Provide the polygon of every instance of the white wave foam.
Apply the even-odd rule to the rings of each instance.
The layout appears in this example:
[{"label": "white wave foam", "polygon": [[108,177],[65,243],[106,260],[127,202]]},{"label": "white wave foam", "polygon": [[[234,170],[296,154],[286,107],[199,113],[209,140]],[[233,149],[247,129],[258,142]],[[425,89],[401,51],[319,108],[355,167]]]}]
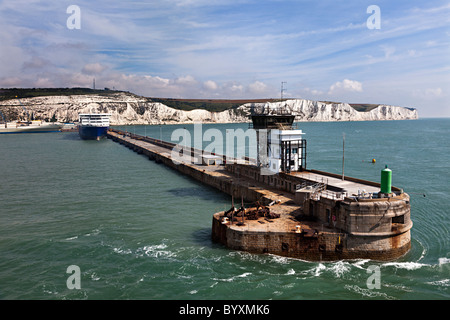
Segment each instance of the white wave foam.
[{"label": "white wave foam", "polygon": [[449,287],[450,287],[450,279],[442,279],[444,280],[440,280],[429,282],[425,282],[428,284],[436,286]]},{"label": "white wave foam", "polygon": [[71,237],[64,239],[68,241],[74,240],[78,238],[78,236],[73,236],[75,237]]},{"label": "white wave foam", "polygon": [[250,275],[252,275],[252,273],[251,272],[248,272],[244,273],[235,277],[239,278],[244,278]]},{"label": "white wave foam", "polygon": [[288,264],[290,262],[289,259],[289,258],[281,256],[271,255],[272,259],[273,262],[281,264]]},{"label": "white wave foam", "polygon": [[386,293],[375,290],[374,289],[362,288],[356,285],[345,285],[344,288],[359,294],[365,297],[374,298],[378,297],[382,297],[389,300],[395,299],[395,298],[388,295]]},{"label": "white wave foam", "polygon": [[330,270],[334,273],[336,277],[340,278],[346,273],[349,271],[350,271],[350,264],[347,262],[341,261],[339,261],[335,263],[330,267]]},{"label": "white wave foam", "polygon": [[336,262],[328,265],[328,263],[326,264],[320,263],[316,266],[311,269],[300,272],[299,274],[305,275],[309,274],[315,277],[319,277],[320,276],[325,272],[329,272],[333,273],[336,277],[340,278],[351,270],[351,264],[347,262],[343,261],[338,261]]},{"label": "white wave foam", "polygon": [[146,246],[143,247],[142,250],[146,256],[157,258],[163,257],[166,258],[173,257],[177,255],[173,252],[169,250],[165,250],[163,249],[167,249],[168,246],[164,243],[161,244]]},{"label": "white wave foam", "polygon": [[43,285],[43,292],[47,294],[56,295],[60,294],[59,293],[59,292],[55,290],[56,291],[51,290],[46,288],[46,285]]},{"label": "white wave foam", "polygon": [[399,269],[414,270],[420,269],[421,268],[425,266],[429,266],[430,265],[426,264],[415,262],[388,262],[381,265],[384,267],[388,267],[392,266]]},{"label": "white wave foam", "polygon": [[90,233],[85,234],[85,236],[90,236],[97,235],[101,232],[100,231],[99,229],[95,229]]},{"label": "white wave foam", "polygon": [[165,249],[168,247],[166,244],[162,243],[162,244],[155,245],[145,246],[142,248],[146,251],[152,251],[156,250]]},{"label": "white wave foam", "polygon": [[237,279],[238,278],[244,278],[253,274],[250,272],[246,272],[244,273],[239,275],[233,276],[229,278],[222,279],[216,278],[214,278],[212,279],[218,281],[231,282]]},{"label": "white wave foam", "polygon": [[431,263],[433,264],[428,264],[424,263],[409,261],[411,262],[389,262],[382,264],[382,267],[394,267],[399,269],[403,269],[411,271],[420,269],[424,267],[434,267],[438,266],[441,267],[446,265],[450,263],[450,258],[444,257],[440,258],[439,257],[437,264]]},{"label": "white wave foam", "polygon": [[95,272],[93,273],[92,273],[90,278],[92,279],[90,280],[96,281],[100,280],[100,277],[97,276]]},{"label": "white wave foam", "polygon": [[342,260],[330,263],[330,262],[319,263],[310,269],[296,272],[291,268],[286,274],[293,274],[295,273],[299,275],[313,277],[320,277],[323,273],[331,274],[337,278],[341,278],[350,273],[354,267],[365,271],[367,269],[362,266],[371,260],[370,259],[363,260],[359,260],[355,262],[350,262]]},{"label": "white wave foam", "polygon": [[372,260],[368,259],[362,259],[352,264],[352,265],[360,269],[366,270],[365,269],[364,267],[363,269],[363,265]]},{"label": "white wave foam", "polygon": [[317,277],[318,276],[320,276],[323,271],[327,269],[325,265],[321,263],[319,263],[319,264],[316,268],[312,269],[313,273],[313,275]]},{"label": "white wave foam", "polygon": [[291,268],[291,269],[288,270],[286,274],[287,275],[291,275],[295,274],[295,270]]},{"label": "white wave foam", "polygon": [[113,250],[115,253],[124,254],[130,254],[133,252],[129,249],[115,248],[113,248]]}]

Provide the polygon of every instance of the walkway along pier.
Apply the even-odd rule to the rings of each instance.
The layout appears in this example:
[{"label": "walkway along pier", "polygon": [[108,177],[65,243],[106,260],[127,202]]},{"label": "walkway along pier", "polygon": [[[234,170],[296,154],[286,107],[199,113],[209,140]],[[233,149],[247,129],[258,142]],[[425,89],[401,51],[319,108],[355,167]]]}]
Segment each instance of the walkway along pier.
[{"label": "walkway along pier", "polygon": [[[381,184],[374,182],[348,177],[344,179],[339,175],[303,168],[299,171],[286,170],[286,165],[297,164],[302,166],[302,159],[296,163],[289,155],[288,161],[282,158],[280,162],[284,171],[269,175],[261,174],[261,167],[250,161],[243,163],[232,163],[222,155],[205,154],[202,150],[191,149],[189,156],[198,161],[180,163],[172,159],[172,151],[176,144],[113,129],[109,129],[107,137],[157,162],[162,163],[209,186],[213,187],[232,196],[233,204],[229,210],[212,214],[212,240],[224,244],[227,248],[255,253],[266,253],[315,261],[324,261],[350,259],[394,260],[408,252],[411,246],[410,231],[411,227],[409,196],[401,189],[389,186],[389,193],[380,193]],[[285,148],[280,154],[287,156],[293,144],[283,142],[278,145]],[[255,204],[249,208],[244,208],[240,203],[244,200]]]}]

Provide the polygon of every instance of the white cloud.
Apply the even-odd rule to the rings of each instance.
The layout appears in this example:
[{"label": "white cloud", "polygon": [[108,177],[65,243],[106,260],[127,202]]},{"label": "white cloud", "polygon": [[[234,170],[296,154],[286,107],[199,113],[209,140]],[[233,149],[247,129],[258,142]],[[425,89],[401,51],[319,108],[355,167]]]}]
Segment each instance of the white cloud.
[{"label": "white cloud", "polygon": [[207,80],[209,81],[205,81],[203,85],[207,90],[213,90],[211,91],[217,90],[218,86],[217,83],[211,80]]},{"label": "white cloud", "polygon": [[357,81],[346,79],[345,79],[341,82],[339,81],[330,86],[330,88],[328,94],[332,94],[338,92],[344,91],[353,92],[361,92],[363,91],[362,87],[362,83]]},{"label": "white cloud", "polygon": [[[255,81],[249,84],[242,83],[235,81],[231,81],[223,83],[218,83],[212,80],[200,81],[191,75],[187,75],[170,79],[157,76],[129,74],[130,75],[121,74],[113,71],[109,71],[96,77],[96,85],[100,88],[105,87],[128,91],[148,97],[183,98],[218,98],[225,99],[260,98],[271,97],[270,93],[271,87],[260,81]],[[85,81],[89,86],[92,82],[92,78],[86,75],[78,75],[71,80],[73,81],[78,80]]]},{"label": "white cloud", "polygon": [[265,92],[267,88],[267,85],[260,81],[256,81],[250,84],[249,83],[248,89],[250,93],[257,94],[261,94]]},{"label": "white cloud", "polygon": [[425,93],[428,96],[433,96],[437,97],[441,95],[442,94],[442,90],[439,86],[438,88],[431,88],[426,90]]},{"label": "white cloud", "polygon": [[194,78],[193,76],[189,75],[185,76],[184,76],[176,78],[174,81],[175,84],[186,85],[195,85],[197,82]]},{"label": "white cloud", "polygon": [[55,86],[53,82],[50,79],[46,78],[40,78],[36,81],[35,86],[38,87],[53,87]]},{"label": "white cloud", "polygon": [[23,79],[22,79],[18,77],[3,77],[5,78],[0,78],[0,87],[6,87],[4,88],[13,87],[18,87],[23,86]]},{"label": "white cloud", "polygon": [[239,93],[244,91],[242,90],[244,89],[242,85],[234,83],[230,83],[225,85],[225,89],[230,91],[234,93],[239,92]]},{"label": "white cloud", "polygon": [[443,96],[443,91],[440,86],[435,88],[419,89],[417,89],[413,90],[413,96],[417,98],[426,99],[428,100],[441,97]]},{"label": "white cloud", "polygon": [[382,45],[381,48],[383,50],[385,59],[389,59],[393,56],[396,51],[396,48],[392,46]]},{"label": "white cloud", "polygon": [[323,91],[306,87],[303,87],[299,90],[298,90],[300,97],[304,97],[308,99],[313,98],[320,99],[325,94]]},{"label": "white cloud", "polygon": [[106,66],[104,66],[99,63],[90,63],[92,64],[87,64],[83,67],[82,71],[84,74],[93,75],[102,73],[106,68]]},{"label": "white cloud", "polygon": [[30,60],[23,63],[23,68],[24,70],[31,69],[41,69],[51,65],[50,61],[46,59],[34,56],[30,58]]}]

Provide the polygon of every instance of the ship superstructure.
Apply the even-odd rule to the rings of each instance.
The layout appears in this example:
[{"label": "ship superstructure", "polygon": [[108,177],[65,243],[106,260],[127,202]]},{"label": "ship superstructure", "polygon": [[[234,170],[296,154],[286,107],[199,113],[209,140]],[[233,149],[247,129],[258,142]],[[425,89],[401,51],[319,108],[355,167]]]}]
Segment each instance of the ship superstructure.
[{"label": "ship superstructure", "polygon": [[80,137],[87,140],[98,140],[105,137],[110,124],[110,118],[111,114],[79,114],[79,124],[78,128]]}]

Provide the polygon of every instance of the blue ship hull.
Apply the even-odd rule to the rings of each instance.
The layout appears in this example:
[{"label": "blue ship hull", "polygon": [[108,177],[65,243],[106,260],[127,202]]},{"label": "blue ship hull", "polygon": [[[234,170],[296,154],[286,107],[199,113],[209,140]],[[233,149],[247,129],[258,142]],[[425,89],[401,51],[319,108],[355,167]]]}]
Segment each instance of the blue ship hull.
[{"label": "blue ship hull", "polygon": [[79,126],[78,128],[80,137],[85,140],[98,140],[106,136],[107,131],[108,127],[87,126]]}]

